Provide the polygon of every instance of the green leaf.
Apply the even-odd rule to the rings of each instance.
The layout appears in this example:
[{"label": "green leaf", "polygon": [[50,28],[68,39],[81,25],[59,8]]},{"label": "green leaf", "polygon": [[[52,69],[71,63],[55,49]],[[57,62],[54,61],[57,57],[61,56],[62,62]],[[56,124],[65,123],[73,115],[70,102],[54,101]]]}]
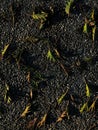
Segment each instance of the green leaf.
[{"label": "green leaf", "polygon": [[72,0],[68,1],[65,7],[65,10],[66,14],[70,15],[68,14],[70,14],[70,10],[71,6],[74,1],[75,0]]},{"label": "green leaf", "polygon": [[82,107],[80,108],[80,112],[81,114],[84,110],[88,111],[88,102],[87,102],[85,103],[84,103]]},{"label": "green leaf", "polygon": [[48,16],[48,14],[42,11],[41,13],[35,14],[35,12],[33,12],[32,18],[36,20],[41,20],[46,21],[46,19]]},{"label": "green leaf", "polygon": [[57,100],[58,104],[60,104],[66,95],[68,91],[68,88],[65,93],[61,95],[59,99]]},{"label": "green leaf", "polygon": [[39,30],[40,29],[42,29],[43,25],[44,25],[46,20],[47,20],[48,14],[42,11],[41,13],[35,14],[35,12],[33,12],[32,17],[32,18],[36,20],[40,20]]},{"label": "green leaf", "polygon": [[52,54],[50,50],[49,49],[47,55],[47,59],[49,59],[51,61],[55,62],[55,59]]},{"label": "green leaf", "polygon": [[87,23],[85,23],[83,27],[83,32],[87,34],[88,33],[87,28]]}]

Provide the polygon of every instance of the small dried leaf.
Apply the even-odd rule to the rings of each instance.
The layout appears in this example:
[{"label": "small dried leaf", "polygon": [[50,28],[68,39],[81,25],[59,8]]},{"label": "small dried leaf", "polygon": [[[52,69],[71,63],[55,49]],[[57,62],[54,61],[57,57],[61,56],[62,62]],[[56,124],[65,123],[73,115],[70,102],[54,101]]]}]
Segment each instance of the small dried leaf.
[{"label": "small dried leaf", "polygon": [[82,107],[80,108],[80,112],[81,114],[84,110],[88,111],[88,102],[87,102],[85,103],[84,103]]},{"label": "small dried leaf", "polygon": [[27,128],[29,129],[33,127],[34,127],[35,124],[37,120],[37,118],[32,119],[34,120],[29,121]]},{"label": "small dried leaf", "polygon": [[68,92],[68,88],[65,93],[61,95],[61,97],[57,100],[58,104],[60,104]]},{"label": "small dried leaf", "polygon": [[64,73],[68,76],[68,73],[66,69],[62,63],[60,63],[60,67],[63,69]]},{"label": "small dried leaf", "polygon": [[86,96],[89,97],[90,97],[91,93],[90,95],[90,90],[86,82]]},{"label": "small dried leaf", "polygon": [[83,27],[83,33],[87,33],[85,34],[89,33],[87,31],[87,23],[85,23]]},{"label": "small dried leaf", "polygon": [[96,26],[95,26],[93,27],[92,28],[92,39],[94,43],[95,40],[95,36]]},{"label": "small dried leaf", "polygon": [[10,104],[11,100],[12,100],[8,93],[9,93],[9,86],[6,84],[5,83],[6,91],[5,89],[4,101],[8,103],[6,104]]},{"label": "small dried leaf", "polygon": [[30,111],[31,104],[29,103],[26,107],[22,114],[21,113],[20,117],[25,117],[27,113],[28,114]]},{"label": "small dried leaf", "polygon": [[45,114],[42,119],[37,125],[37,127],[39,127],[40,128],[43,124],[44,126],[47,116],[47,114]]},{"label": "small dried leaf", "polygon": [[29,71],[26,77],[26,78],[29,84],[30,82],[30,73]]},{"label": "small dried leaf", "polygon": [[58,51],[56,50],[58,49],[54,49],[55,52],[58,57],[60,58],[60,55]]},{"label": "small dried leaf", "polygon": [[33,95],[32,88],[30,91],[30,97],[32,100]]},{"label": "small dried leaf", "polygon": [[91,13],[91,19],[94,20],[94,8]]},{"label": "small dried leaf", "polygon": [[59,116],[56,122],[56,123],[60,122],[67,116],[68,118],[68,113],[69,112],[65,111],[61,114],[60,118]]},{"label": "small dried leaf", "polygon": [[51,61],[55,62],[55,59],[52,54],[50,50],[49,49],[47,55],[47,59],[49,59]]},{"label": "small dried leaf", "polygon": [[69,0],[66,5],[65,8],[66,15],[67,13],[69,15],[70,14],[70,10],[71,6],[74,1],[75,0]]}]

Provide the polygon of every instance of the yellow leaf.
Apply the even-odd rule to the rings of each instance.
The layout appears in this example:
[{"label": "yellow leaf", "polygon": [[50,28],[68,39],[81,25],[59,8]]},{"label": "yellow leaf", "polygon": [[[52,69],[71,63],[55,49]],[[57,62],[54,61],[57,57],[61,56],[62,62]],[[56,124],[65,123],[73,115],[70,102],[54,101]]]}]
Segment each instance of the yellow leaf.
[{"label": "yellow leaf", "polygon": [[95,108],[95,104],[98,98],[97,96],[96,98],[91,105],[88,110],[89,111],[93,111]]},{"label": "yellow leaf", "polygon": [[83,27],[83,32],[87,34],[88,33],[87,30],[87,23],[85,23]]},{"label": "yellow leaf", "polygon": [[40,126],[44,125],[45,122],[47,117],[47,114],[45,114],[42,119],[37,125],[37,127],[42,127]]},{"label": "yellow leaf", "polygon": [[31,104],[29,103],[26,107],[22,114],[21,113],[20,117],[25,117],[27,113],[28,114],[30,111]]},{"label": "yellow leaf", "polygon": [[84,110],[88,111],[88,102],[87,102],[85,103],[84,103],[82,107],[80,108],[80,112],[81,114]]},{"label": "yellow leaf", "polygon": [[47,56],[47,60],[48,59],[51,61],[55,62],[55,60],[50,50],[48,50]]},{"label": "yellow leaf", "polygon": [[68,91],[68,88],[65,93],[61,95],[61,97],[57,100],[58,104],[60,104],[66,95]]},{"label": "yellow leaf", "polygon": [[32,18],[36,20],[41,20],[46,21],[46,19],[48,16],[48,14],[42,11],[41,13],[37,14],[36,15],[34,11],[32,17]]},{"label": "yellow leaf", "polygon": [[7,102],[8,105],[11,101],[12,100],[10,96],[9,95],[9,86],[6,84],[5,83],[6,91],[5,89],[4,101]]},{"label": "yellow leaf", "polygon": [[90,90],[86,82],[86,96],[89,97],[90,97]]},{"label": "yellow leaf", "polygon": [[71,6],[74,1],[75,0],[69,0],[66,5],[65,8],[66,15],[67,13],[69,16]]},{"label": "yellow leaf", "polygon": [[67,111],[65,111],[61,114],[60,118],[59,116],[56,122],[56,123],[60,122],[67,116],[69,120],[69,116]]},{"label": "yellow leaf", "polygon": [[35,14],[35,12],[33,12],[32,17],[32,18],[36,20],[40,20],[40,24],[39,29],[42,29],[43,26],[46,20],[47,20],[48,14],[42,11],[41,13]]},{"label": "yellow leaf", "polygon": [[9,44],[7,44],[2,51],[2,57],[3,57],[7,50],[9,46]]}]

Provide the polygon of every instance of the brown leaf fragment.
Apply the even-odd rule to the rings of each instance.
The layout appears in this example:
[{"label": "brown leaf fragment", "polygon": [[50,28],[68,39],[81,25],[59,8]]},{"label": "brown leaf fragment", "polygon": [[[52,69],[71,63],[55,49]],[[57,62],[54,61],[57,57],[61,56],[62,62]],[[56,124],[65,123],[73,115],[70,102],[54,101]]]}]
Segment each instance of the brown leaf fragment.
[{"label": "brown leaf fragment", "polygon": [[59,58],[60,58],[60,54],[57,49],[54,49],[55,52],[58,57]]},{"label": "brown leaf fragment", "polygon": [[37,127],[39,127],[39,128],[45,124],[47,116],[47,114],[45,114],[40,122],[38,122]]},{"label": "brown leaf fragment", "polygon": [[29,128],[34,127],[37,120],[37,118],[32,119],[34,120],[29,121],[28,125],[27,126],[28,129],[31,129]]},{"label": "brown leaf fragment", "polygon": [[26,77],[26,78],[29,84],[30,82],[30,73],[29,71]]}]

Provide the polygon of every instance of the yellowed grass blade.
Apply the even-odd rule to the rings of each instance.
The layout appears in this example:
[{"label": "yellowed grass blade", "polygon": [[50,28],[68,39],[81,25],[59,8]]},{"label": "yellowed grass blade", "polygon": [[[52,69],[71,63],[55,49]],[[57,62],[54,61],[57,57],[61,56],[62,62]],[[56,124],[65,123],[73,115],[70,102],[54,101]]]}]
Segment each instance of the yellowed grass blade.
[{"label": "yellowed grass blade", "polygon": [[57,100],[58,104],[60,104],[68,92],[68,87],[66,91],[66,92],[60,96],[61,97]]},{"label": "yellowed grass blade", "polygon": [[85,110],[88,111],[88,102],[84,103],[80,109],[80,113],[81,113]]},{"label": "yellowed grass blade", "polygon": [[47,55],[47,59],[49,59],[51,61],[55,62],[55,59],[52,54],[49,48]]},{"label": "yellowed grass blade", "polygon": [[26,107],[22,114],[21,113],[20,117],[25,117],[27,113],[28,114],[30,111],[31,104],[29,103]]},{"label": "yellowed grass blade", "polygon": [[42,119],[37,125],[38,128],[39,126],[39,128],[44,125],[47,117],[47,114],[45,114]]},{"label": "yellowed grass blade", "polygon": [[61,114],[60,118],[59,116],[56,122],[57,123],[62,121],[66,116],[69,117],[68,113],[69,112],[65,111]]},{"label": "yellowed grass blade", "polygon": [[90,90],[87,83],[86,84],[86,96],[89,97],[90,97],[91,93],[90,95]]},{"label": "yellowed grass blade", "polygon": [[98,95],[96,98],[88,109],[88,111],[93,111],[95,109],[95,105],[98,98]]},{"label": "yellowed grass blade", "polygon": [[2,53],[2,57],[3,57],[7,50],[9,46],[9,44],[8,44],[6,46],[5,44],[4,50],[3,48],[1,55]]},{"label": "yellowed grass blade", "polygon": [[92,28],[92,37],[93,43],[95,41],[95,37],[96,25]]},{"label": "yellowed grass blade", "polygon": [[70,14],[70,10],[71,6],[74,1],[75,0],[69,0],[66,5],[65,8],[66,15],[67,13],[69,15]]}]

